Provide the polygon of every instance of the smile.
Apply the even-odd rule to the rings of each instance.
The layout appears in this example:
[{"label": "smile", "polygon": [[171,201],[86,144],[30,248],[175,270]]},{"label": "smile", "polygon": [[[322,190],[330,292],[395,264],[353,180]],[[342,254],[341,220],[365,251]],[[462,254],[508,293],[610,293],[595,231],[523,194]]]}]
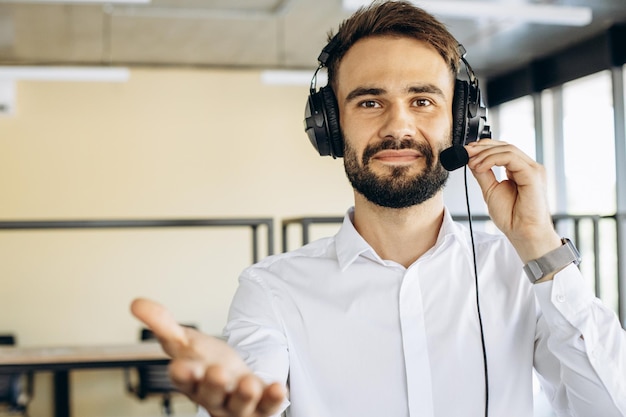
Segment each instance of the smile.
[{"label": "smile", "polygon": [[413,149],[401,149],[399,150],[384,150],[377,153],[371,159],[385,163],[398,164],[411,163],[424,156],[417,151]]}]

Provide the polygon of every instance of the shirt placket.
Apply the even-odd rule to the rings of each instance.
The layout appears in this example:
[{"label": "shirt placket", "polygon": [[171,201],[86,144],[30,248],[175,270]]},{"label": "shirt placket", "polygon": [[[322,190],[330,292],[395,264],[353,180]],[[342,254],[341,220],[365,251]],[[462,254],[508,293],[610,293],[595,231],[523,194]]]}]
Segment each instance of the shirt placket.
[{"label": "shirt placket", "polygon": [[419,279],[419,264],[415,264],[405,272],[399,293],[399,312],[406,372],[406,381],[409,410],[409,416],[416,417],[434,417],[431,373],[422,299],[421,289]]}]

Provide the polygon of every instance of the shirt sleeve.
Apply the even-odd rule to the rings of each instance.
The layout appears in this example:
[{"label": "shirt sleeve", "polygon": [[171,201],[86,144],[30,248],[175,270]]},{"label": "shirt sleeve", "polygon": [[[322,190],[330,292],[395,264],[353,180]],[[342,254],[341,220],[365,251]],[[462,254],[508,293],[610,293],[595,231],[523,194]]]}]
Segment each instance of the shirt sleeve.
[{"label": "shirt sleeve", "polygon": [[534,285],[539,311],[536,336],[534,365],[547,396],[558,416],[596,417],[626,417],[626,334],[614,312],[602,304],[600,300],[594,297],[575,265],[571,265],[555,275],[554,280]]},{"label": "shirt sleeve", "polygon": [[[280,316],[277,311],[271,289],[254,268],[249,268],[240,275],[239,285],[230,307],[228,320],[224,333],[228,342],[241,356],[244,361],[252,371],[267,383],[279,382],[286,386],[289,372],[289,357],[286,337]],[[287,408],[290,402],[286,399],[282,406],[281,411]],[[260,271],[266,274],[271,274],[266,271]]]}]

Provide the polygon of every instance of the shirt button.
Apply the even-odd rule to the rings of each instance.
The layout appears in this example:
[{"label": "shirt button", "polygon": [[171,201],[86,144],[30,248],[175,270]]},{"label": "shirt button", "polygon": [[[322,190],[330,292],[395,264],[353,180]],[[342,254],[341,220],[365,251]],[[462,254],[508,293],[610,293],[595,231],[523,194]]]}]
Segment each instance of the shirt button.
[{"label": "shirt button", "polygon": [[556,296],[556,300],[561,303],[565,301],[566,299],[565,295],[561,294],[559,294]]}]

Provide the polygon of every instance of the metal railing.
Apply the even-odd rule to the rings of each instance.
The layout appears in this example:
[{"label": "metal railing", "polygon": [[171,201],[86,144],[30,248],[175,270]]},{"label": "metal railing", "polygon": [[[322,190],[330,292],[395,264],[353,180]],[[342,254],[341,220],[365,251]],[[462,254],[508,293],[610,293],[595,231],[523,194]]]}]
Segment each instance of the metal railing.
[{"label": "metal railing", "polygon": [[267,255],[273,254],[274,244],[274,222],[272,218],[201,218],[199,219],[181,219],[103,220],[71,220],[49,221],[0,221],[0,230],[31,230],[54,229],[84,229],[149,228],[216,227],[249,227],[252,232],[251,240],[252,248],[252,261],[256,262],[260,259],[259,254],[260,242],[259,227],[266,227],[267,237]]},{"label": "metal railing", "polygon": [[[623,325],[626,325],[626,214],[603,215],[589,214],[584,215],[557,214],[552,217],[556,228],[563,236],[569,236],[580,250],[584,260],[580,267],[585,269],[585,275],[593,280],[594,293],[604,300],[616,299],[613,303]],[[259,253],[261,238],[258,227],[266,227],[266,253],[271,256],[274,252],[274,222],[272,218],[240,218],[204,219],[195,219],[113,220],[67,220],[45,221],[0,221],[0,231],[7,230],[77,229],[152,228],[215,227],[247,227],[251,228],[252,262],[257,262],[261,257]],[[281,223],[282,251],[289,250],[289,240],[288,227],[295,225],[301,226],[301,245],[309,243],[311,236],[310,228],[317,224],[340,224],[343,220],[343,216],[309,216],[283,219]],[[477,224],[487,225],[492,222],[487,215],[474,215],[471,220]],[[454,219],[461,222],[468,222],[467,216],[453,215]]]}]

